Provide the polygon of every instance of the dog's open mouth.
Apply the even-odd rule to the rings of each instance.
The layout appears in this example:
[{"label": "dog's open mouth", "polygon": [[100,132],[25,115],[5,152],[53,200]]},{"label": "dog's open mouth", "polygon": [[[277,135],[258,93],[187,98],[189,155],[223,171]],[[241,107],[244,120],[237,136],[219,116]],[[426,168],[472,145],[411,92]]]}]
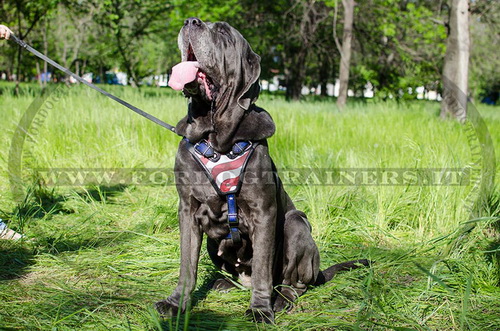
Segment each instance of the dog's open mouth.
[{"label": "dog's open mouth", "polygon": [[191,44],[189,44],[187,54],[187,61],[197,61],[197,59],[195,55]]},{"label": "dog's open mouth", "polygon": [[214,85],[210,78],[206,73],[202,71],[200,67],[200,63],[198,62],[191,45],[189,45],[186,58],[187,60],[176,65],[172,69],[172,73],[169,80],[168,85],[175,90],[180,90],[184,89],[185,85],[197,80],[199,84],[204,86],[206,96],[209,100],[213,100],[212,90],[214,87]]}]

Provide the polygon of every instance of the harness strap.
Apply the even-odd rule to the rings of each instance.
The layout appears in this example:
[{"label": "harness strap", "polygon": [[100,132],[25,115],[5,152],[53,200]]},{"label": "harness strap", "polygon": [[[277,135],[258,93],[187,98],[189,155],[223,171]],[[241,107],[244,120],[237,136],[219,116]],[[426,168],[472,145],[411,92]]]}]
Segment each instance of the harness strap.
[{"label": "harness strap", "polygon": [[235,197],[234,193],[226,195],[227,199],[228,209],[228,213],[227,218],[230,231],[226,239],[232,239],[233,243],[237,244],[241,242],[241,238],[240,233],[238,227],[239,223],[237,211],[237,206]]}]

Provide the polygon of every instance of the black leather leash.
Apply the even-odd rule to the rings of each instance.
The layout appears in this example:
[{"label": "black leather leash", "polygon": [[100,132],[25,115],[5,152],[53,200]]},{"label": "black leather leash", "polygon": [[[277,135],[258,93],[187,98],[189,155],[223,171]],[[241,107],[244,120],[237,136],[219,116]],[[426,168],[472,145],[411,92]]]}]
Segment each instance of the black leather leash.
[{"label": "black leather leash", "polygon": [[36,50],[13,34],[10,34],[10,38],[20,46],[54,67],[62,71],[66,74],[74,78],[81,83],[86,85],[104,95],[112,99],[133,111],[138,114],[159,125],[165,128],[176,134],[175,127],[169,124],[164,122],[156,117],[148,113],[111,94],[91,83],[85,80],[81,77],[72,72],[68,69],[62,66]]}]

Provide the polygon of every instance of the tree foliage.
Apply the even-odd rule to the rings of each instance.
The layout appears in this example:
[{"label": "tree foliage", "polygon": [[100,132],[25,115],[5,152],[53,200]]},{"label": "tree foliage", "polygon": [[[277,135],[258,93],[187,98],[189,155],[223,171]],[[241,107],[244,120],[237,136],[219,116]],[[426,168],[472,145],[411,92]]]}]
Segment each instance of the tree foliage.
[{"label": "tree foliage", "polygon": [[[270,1],[230,0],[226,1],[174,0],[165,1],[151,0],[43,0],[37,1],[5,0],[0,3],[0,19],[33,46],[49,53],[52,58],[72,68],[102,77],[106,71],[116,68],[127,72],[132,83],[138,85],[144,77],[165,73],[180,59],[177,47],[177,34],[186,18],[196,16],[208,21],[226,20],[242,32],[262,59],[262,77],[267,79],[280,74],[290,99],[299,99],[302,86],[320,87],[324,95],[327,83],[334,83],[337,78],[340,55],[334,36],[341,36],[343,29],[343,10],[340,0],[282,0]],[[359,93],[369,81],[379,98],[416,98],[415,88],[419,86],[434,90],[438,89],[446,46],[448,6],[447,1],[415,0],[357,0],[355,5],[349,89]],[[478,0],[471,3],[471,34],[472,38],[470,87],[473,96],[482,96],[498,88],[500,79],[497,73],[498,56],[491,38],[497,38],[499,9],[494,0]],[[31,56],[18,57],[17,48],[3,42],[0,46],[0,69],[11,76],[19,69],[20,78],[30,79],[40,73],[40,63]],[[487,56],[496,61],[484,61]]]},{"label": "tree foliage", "polygon": [[[357,21],[355,18],[355,34],[357,43],[355,55],[354,76],[354,86],[369,81],[383,98],[389,95],[400,96],[408,96],[409,88],[414,88],[418,86],[425,86],[433,89],[440,76],[440,69],[445,48],[446,31],[444,27],[433,22],[434,13],[430,7],[432,3],[421,2],[417,7],[416,2],[389,0],[383,0],[375,2],[367,1],[358,2],[357,11]],[[362,16],[366,19],[358,19]]]}]

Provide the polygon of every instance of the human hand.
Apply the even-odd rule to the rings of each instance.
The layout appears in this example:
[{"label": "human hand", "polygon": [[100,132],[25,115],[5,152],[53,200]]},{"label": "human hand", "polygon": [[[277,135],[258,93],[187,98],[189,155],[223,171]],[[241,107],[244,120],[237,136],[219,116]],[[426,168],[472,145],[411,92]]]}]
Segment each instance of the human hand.
[{"label": "human hand", "polygon": [[8,40],[9,39],[11,34],[13,34],[11,30],[6,26],[4,25],[0,25],[0,39],[4,39]]}]

